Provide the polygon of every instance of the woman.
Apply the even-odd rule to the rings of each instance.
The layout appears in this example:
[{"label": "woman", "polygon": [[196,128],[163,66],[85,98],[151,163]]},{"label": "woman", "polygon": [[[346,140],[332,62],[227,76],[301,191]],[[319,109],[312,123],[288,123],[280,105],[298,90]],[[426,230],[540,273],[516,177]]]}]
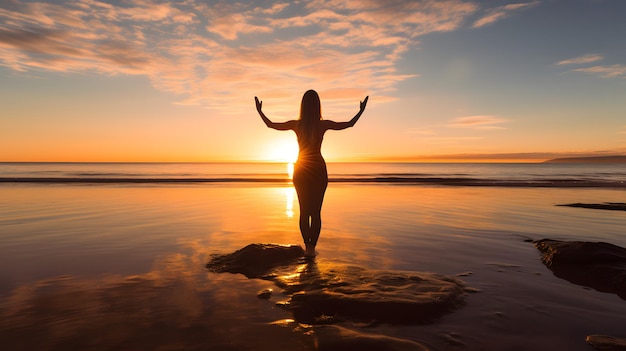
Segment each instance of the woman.
[{"label": "woman", "polygon": [[267,126],[277,130],[293,130],[296,134],[299,147],[298,158],[294,168],[293,181],[299,199],[300,211],[299,227],[306,247],[305,255],[311,257],[315,256],[315,249],[321,229],[321,208],[328,181],[326,165],[321,153],[321,146],[324,134],[328,130],[342,130],[353,126],[358,120],[366,107],[368,96],[360,103],[360,110],[349,122],[337,122],[322,119],[320,98],[315,90],[307,90],[302,99],[299,119],[285,122],[272,122],[262,111],[262,102],[255,97],[257,111]]}]

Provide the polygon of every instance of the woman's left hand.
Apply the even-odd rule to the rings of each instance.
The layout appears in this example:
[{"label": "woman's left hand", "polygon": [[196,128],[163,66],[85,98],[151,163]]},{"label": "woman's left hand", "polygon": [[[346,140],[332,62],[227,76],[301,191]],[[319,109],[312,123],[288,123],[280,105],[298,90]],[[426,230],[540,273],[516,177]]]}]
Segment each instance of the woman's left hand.
[{"label": "woman's left hand", "polygon": [[365,96],[367,97],[362,101],[360,103],[360,112],[363,112],[365,109],[369,96]]}]

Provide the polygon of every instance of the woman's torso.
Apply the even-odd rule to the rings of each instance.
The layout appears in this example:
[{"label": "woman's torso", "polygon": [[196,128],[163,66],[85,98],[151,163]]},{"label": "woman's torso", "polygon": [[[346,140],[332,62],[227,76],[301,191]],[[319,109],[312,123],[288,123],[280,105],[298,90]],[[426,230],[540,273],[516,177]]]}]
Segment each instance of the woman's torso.
[{"label": "woman's torso", "polygon": [[299,161],[307,159],[319,159],[323,161],[323,158],[321,152],[321,147],[325,130],[322,127],[321,123],[318,122],[307,126],[302,120],[299,120],[295,130],[297,137],[299,148],[298,159]]},{"label": "woman's torso", "polygon": [[321,146],[325,130],[322,127],[321,123],[318,123],[312,127],[304,125],[299,119],[298,124],[294,130],[297,136],[299,147],[299,151],[298,158],[295,165],[293,180],[295,185],[304,185],[311,186],[315,184],[325,188],[328,178],[326,165],[323,157],[321,153]]}]

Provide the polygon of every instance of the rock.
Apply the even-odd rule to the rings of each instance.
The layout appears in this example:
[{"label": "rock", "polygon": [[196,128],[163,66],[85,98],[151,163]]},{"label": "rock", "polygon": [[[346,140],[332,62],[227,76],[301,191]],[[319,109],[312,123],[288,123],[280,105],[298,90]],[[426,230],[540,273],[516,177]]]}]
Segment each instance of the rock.
[{"label": "rock", "polygon": [[578,203],[564,204],[556,205],[558,206],[562,206],[593,209],[611,210],[615,210],[626,211],[626,203],[618,203],[606,202],[608,203],[592,204]]},{"label": "rock", "polygon": [[420,343],[410,340],[374,334],[366,334],[353,330],[338,326],[317,326],[314,331],[316,348],[321,351],[340,351],[349,350],[372,351],[428,351],[429,349]]},{"label": "rock", "polygon": [[[313,260],[293,260],[303,250],[294,251],[293,255],[281,259],[270,257],[274,254],[282,257],[285,253],[283,247],[271,251],[264,245],[255,245],[252,249],[248,246],[234,253],[215,258],[206,266],[217,272],[242,273],[249,277],[261,277],[272,281],[290,296],[289,301],[280,305],[291,311],[298,322],[317,325],[333,323],[337,321],[348,320],[354,322],[404,324],[427,323],[462,305],[468,289],[463,283],[455,278],[434,273],[372,270],[366,268],[328,263],[319,264]],[[249,264],[258,264],[258,255],[263,255],[263,260],[275,264],[266,264],[261,268],[250,268]],[[292,262],[292,266],[284,266],[288,262]]]},{"label": "rock", "polygon": [[575,284],[590,287],[601,292],[614,293],[626,300],[626,249],[612,244],[602,242],[560,241],[548,239],[535,241],[535,246],[543,253],[542,261],[557,277],[567,280]]},{"label": "rock", "polygon": [[240,273],[249,278],[260,278],[267,274],[277,267],[291,264],[304,256],[304,251],[301,246],[293,245],[261,244],[251,244],[230,254],[222,255],[215,255],[206,266],[210,270],[217,273],[229,272],[232,273]]},{"label": "rock", "polygon": [[289,308],[294,314],[294,318],[301,322],[311,324],[327,324],[329,316],[340,320],[345,319],[353,321],[371,321],[398,324],[412,324],[429,322],[462,304],[466,291],[464,285],[457,279],[433,273],[371,270],[359,267],[335,265],[317,266],[309,265],[308,270],[298,275],[278,276],[275,281],[277,285],[292,293]]},{"label": "rock", "polygon": [[594,348],[601,351],[626,351],[626,339],[603,335],[590,335],[586,337],[586,341]]},{"label": "rock", "polygon": [[270,299],[273,292],[273,289],[269,288],[268,289],[264,289],[260,291],[257,293],[257,297],[261,298],[262,299]]}]

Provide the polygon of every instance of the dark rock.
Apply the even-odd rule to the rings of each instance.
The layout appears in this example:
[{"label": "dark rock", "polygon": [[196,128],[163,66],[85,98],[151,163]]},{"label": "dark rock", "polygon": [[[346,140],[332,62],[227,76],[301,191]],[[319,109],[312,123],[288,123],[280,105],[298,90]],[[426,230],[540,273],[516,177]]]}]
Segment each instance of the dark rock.
[{"label": "dark rock", "polygon": [[269,288],[268,289],[264,289],[260,291],[257,293],[257,297],[261,298],[262,299],[270,299],[272,295],[273,291],[273,289]]},{"label": "dark rock", "polygon": [[[340,265],[329,263],[319,264],[313,260],[298,259],[302,253],[302,249],[287,256],[285,247],[268,249],[267,245],[253,245],[231,254],[216,257],[206,266],[217,272],[242,273],[249,277],[259,277],[270,280],[283,289],[285,294],[290,295],[289,301],[280,305],[292,312],[297,322],[320,325],[345,320],[356,322],[404,324],[429,322],[462,305],[468,289],[464,284],[455,278],[433,273],[372,270],[359,267]],[[249,267],[260,262],[264,263],[263,267]],[[280,255],[280,259],[271,257],[273,254]],[[291,261],[292,266],[284,266]]]},{"label": "dark rock", "polygon": [[626,211],[626,203],[618,203],[606,202],[608,203],[592,204],[581,203],[561,204],[556,206],[562,206],[582,208],[595,209],[609,210],[613,210]]},{"label": "dark rock", "polygon": [[626,249],[612,244],[602,242],[560,241],[548,239],[544,239],[535,242],[535,246],[543,253],[542,261],[557,277],[567,280],[575,284],[590,287],[601,292],[614,293],[626,300]]},{"label": "dark rock", "polygon": [[259,278],[264,276],[276,268],[280,266],[288,265],[296,261],[304,256],[304,251],[301,246],[293,245],[261,244],[251,244],[230,254],[222,255],[215,255],[206,266],[210,270],[217,273],[229,272],[232,273],[240,273],[249,278]]},{"label": "dark rock", "polygon": [[275,281],[277,285],[283,287],[288,292],[294,293],[291,298],[289,308],[294,314],[296,320],[310,324],[321,324],[328,321],[329,316],[340,320],[385,322],[394,324],[427,323],[460,306],[466,293],[465,286],[457,279],[433,273],[371,270],[359,267],[335,265],[318,266],[310,263],[299,275],[278,276]]},{"label": "dark rock", "polygon": [[371,351],[429,351],[427,347],[415,341],[381,335],[360,333],[358,331],[338,326],[330,325],[315,327],[314,333],[316,349],[323,351],[343,351],[348,350]]},{"label": "dark rock", "polygon": [[603,335],[590,335],[586,337],[586,341],[594,348],[601,351],[626,351],[626,339]]}]

